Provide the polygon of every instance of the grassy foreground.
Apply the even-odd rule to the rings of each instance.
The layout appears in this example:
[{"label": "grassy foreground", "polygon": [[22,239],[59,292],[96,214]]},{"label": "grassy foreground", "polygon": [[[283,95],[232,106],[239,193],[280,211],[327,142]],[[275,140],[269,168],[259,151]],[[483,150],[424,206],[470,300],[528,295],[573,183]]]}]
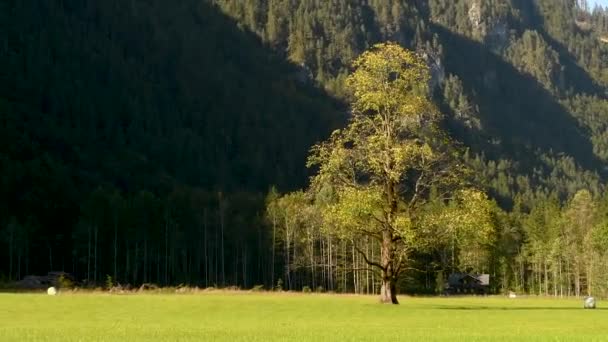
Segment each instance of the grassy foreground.
[{"label": "grassy foreground", "polygon": [[124,295],[94,294],[63,294],[55,297],[32,294],[0,294],[0,341],[280,341],[449,341],[493,340],[508,341],[527,340],[550,341],[608,341],[608,310],[603,310],[601,301],[597,310],[583,310],[580,300],[477,298],[414,298],[400,297],[402,306],[378,305],[375,297],[283,294],[228,293]]}]

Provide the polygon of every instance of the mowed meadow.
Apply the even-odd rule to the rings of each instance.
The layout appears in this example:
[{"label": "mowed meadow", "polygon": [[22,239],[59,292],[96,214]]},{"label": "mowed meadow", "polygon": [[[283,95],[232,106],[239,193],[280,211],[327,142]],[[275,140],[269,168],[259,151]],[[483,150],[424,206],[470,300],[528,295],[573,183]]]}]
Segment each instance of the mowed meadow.
[{"label": "mowed meadow", "polygon": [[233,292],[212,292],[192,294],[149,294],[115,295],[102,293],[46,295],[40,294],[0,294],[0,341],[298,341],[585,341],[608,341],[608,312],[600,302],[597,310],[582,310],[582,300],[561,300],[540,298],[520,298],[512,300],[501,297],[435,298],[418,298],[400,297],[401,305],[379,305],[376,297],[368,296],[288,294]]}]

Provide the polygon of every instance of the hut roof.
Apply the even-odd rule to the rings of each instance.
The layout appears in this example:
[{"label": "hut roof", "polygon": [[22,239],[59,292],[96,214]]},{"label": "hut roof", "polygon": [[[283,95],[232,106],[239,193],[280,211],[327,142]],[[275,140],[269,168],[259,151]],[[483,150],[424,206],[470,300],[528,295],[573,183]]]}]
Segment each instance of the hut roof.
[{"label": "hut roof", "polygon": [[452,273],[448,278],[448,284],[452,286],[453,285],[460,285],[466,282],[471,282],[476,283],[482,286],[489,286],[489,281],[490,277],[489,274],[478,274],[474,275],[465,273]]}]

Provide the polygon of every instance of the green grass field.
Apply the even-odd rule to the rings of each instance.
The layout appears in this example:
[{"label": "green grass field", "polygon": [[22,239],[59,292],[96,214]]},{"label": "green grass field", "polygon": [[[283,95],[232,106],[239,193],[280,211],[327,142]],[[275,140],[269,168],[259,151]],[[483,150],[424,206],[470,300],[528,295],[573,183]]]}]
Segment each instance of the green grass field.
[{"label": "green grass field", "polygon": [[211,293],[187,294],[112,295],[108,294],[63,294],[53,297],[40,294],[0,294],[0,341],[289,341],[485,341],[489,340],[512,341],[608,341],[608,310],[603,310],[601,301],[597,310],[582,310],[582,300],[478,298],[416,298],[400,297],[402,305],[396,306],[376,304],[376,296],[349,296],[215,292]]}]

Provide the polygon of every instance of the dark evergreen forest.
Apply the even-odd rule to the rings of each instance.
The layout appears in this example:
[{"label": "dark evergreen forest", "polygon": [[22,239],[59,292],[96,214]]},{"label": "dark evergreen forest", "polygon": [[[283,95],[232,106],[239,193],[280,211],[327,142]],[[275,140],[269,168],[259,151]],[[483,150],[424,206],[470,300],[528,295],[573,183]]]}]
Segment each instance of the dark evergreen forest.
[{"label": "dark evergreen forest", "polygon": [[493,244],[485,246],[447,246],[412,256],[416,267],[400,285],[402,291],[434,293],[445,274],[458,270],[491,273],[494,291],[511,289],[548,294],[579,294],[583,287],[599,286],[605,278],[604,247],[608,240],[608,197],[605,193],[608,170],[608,10],[572,0],[248,0],[185,0],[177,2],[154,0],[57,0],[5,0],[0,3],[0,275],[7,284],[28,275],[65,270],[88,284],[104,284],[108,276],[120,284],[141,284],[251,287],[258,285],[300,290],[305,286],[335,291],[378,292],[373,273],[356,271],[362,262],[354,247],[375,250],[374,244],[341,240],[319,227],[305,197],[279,195],[306,186],[311,174],[305,165],[310,148],[347,122],[349,97],[344,84],[354,59],[377,42],[394,41],[424,57],[432,72],[433,99],[445,115],[444,126],[462,145],[476,181],[496,202]]}]

